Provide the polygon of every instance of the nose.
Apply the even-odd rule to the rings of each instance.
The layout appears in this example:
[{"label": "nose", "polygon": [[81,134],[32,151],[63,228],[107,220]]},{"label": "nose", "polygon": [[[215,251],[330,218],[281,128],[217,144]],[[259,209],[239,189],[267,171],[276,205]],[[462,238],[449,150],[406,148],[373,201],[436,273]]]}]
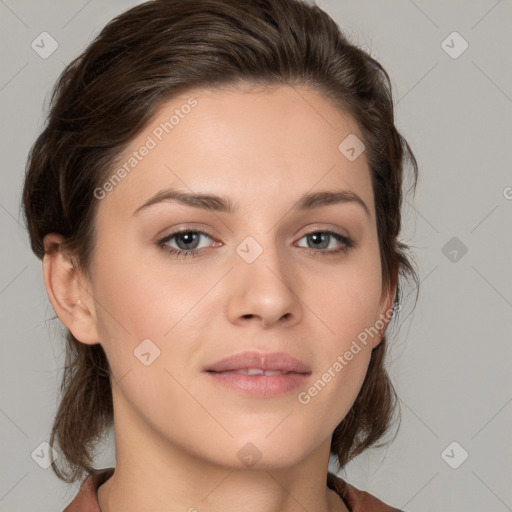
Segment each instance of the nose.
[{"label": "nose", "polygon": [[265,247],[261,255],[254,261],[250,263],[236,256],[235,268],[229,274],[228,290],[229,298],[227,310],[230,321],[235,324],[244,325],[250,322],[258,323],[264,328],[268,328],[278,323],[283,323],[289,327],[301,321],[303,312],[300,294],[297,290],[300,284],[300,280],[293,272],[293,268],[280,258],[276,248]]}]

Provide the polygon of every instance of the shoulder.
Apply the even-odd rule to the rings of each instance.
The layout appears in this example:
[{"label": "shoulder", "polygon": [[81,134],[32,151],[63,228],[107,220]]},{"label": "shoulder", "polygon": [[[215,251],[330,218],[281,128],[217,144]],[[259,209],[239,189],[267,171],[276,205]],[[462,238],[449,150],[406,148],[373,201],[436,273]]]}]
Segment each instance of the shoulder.
[{"label": "shoulder", "polygon": [[358,489],[332,473],[328,472],[327,479],[327,483],[328,487],[335,491],[343,500],[350,512],[404,512],[399,509],[387,505],[377,498],[369,493]]},{"label": "shoulder", "polygon": [[81,485],[79,491],[73,500],[62,512],[101,512],[98,501],[97,490],[114,472],[115,468],[110,467],[99,470],[97,470],[86,478]]}]

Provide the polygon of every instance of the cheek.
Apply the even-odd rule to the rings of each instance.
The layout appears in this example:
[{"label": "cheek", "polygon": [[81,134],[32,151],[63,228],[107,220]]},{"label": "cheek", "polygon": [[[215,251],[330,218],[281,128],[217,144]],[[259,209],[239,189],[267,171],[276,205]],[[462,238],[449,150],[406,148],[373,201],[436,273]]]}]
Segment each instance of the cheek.
[{"label": "cheek", "polygon": [[382,292],[382,286],[379,255],[377,251],[369,251],[365,252],[361,251],[357,257],[336,268],[327,276],[315,280],[318,286],[309,286],[308,299],[323,328],[316,331],[321,334],[317,342],[320,349],[316,354],[318,365],[316,372],[316,380],[300,402],[304,404],[309,403],[320,415],[323,410],[329,410],[331,426],[335,426],[349,410],[363,383],[371,356],[372,343],[377,335],[378,308]]},{"label": "cheek", "polygon": [[308,285],[309,292],[308,297],[312,309],[324,323],[327,343],[331,358],[333,351],[345,350],[358,335],[375,325],[382,295],[381,269],[378,252],[371,250],[359,252],[342,264],[332,267],[331,272],[321,278],[315,277],[316,286]]},{"label": "cheek", "polygon": [[162,265],[158,253],[151,253],[149,259],[140,248],[122,239],[116,240],[113,235],[108,241],[106,236],[98,242],[94,266],[94,294],[98,305],[97,312],[98,320],[106,341],[117,332],[126,338],[127,333],[145,337],[160,337],[170,329],[178,318],[182,317],[191,306],[193,300],[200,298],[199,291],[194,289],[194,283],[199,280],[187,279],[188,274],[178,269],[174,272],[169,272],[169,267]]},{"label": "cheek", "polygon": [[[117,250],[114,241],[104,244],[95,256],[94,293],[97,305],[96,311],[101,342],[114,371],[118,376],[123,375],[130,369],[140,369],[141,364],[134,356],[134,352],[144,340],[151,340],[149,347],[163,357],[156,359],[157,365],[181,367],[180,361],[195,347],[195,342],[207,328],[206,322],[212,319],[218,309],[208,308],[211,317],[204,319],[208,301],[203,299],[218,280],[218,271],[199,273],[186,264],[181,265],[166,265],[165,254],[151,253],[146,259],[140,249],[132,248],[127,243],[121,250]],[[168,353],[172,345],[173,358]]]}]

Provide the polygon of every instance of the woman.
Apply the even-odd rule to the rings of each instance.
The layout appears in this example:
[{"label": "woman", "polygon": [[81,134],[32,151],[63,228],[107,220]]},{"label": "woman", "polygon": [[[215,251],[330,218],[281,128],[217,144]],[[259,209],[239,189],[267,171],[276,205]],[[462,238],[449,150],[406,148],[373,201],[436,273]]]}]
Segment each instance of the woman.
[{"label": "woman", "polygon": [[[134,7],[111,21],[88,48],[66,68],[55,86],[47,124],[29,154],[23,201],[33,252],[43,260],[44,282],[53,308],[67,330],[67,352],[61,400],[49,440],[62,457],[51,465],[58,477],[70,484],[88,475],[66,512],[163,510],[214,511],[397,511],[327,471],[330,454],[341,467],[385,436],[392,421],[396,397],[384,367],[387,326],[400,301],[399,275],[416,277],[399,237],[404,159],[409,158],[415,180],[417,172],[415,157],[394,124],[389,78],[383,68],[365,52],[349,43],[331,18],[319,8],[297,0],[154,0]],[[112,425],[115,433],[116,468],[93,469],[94,446]]]}]

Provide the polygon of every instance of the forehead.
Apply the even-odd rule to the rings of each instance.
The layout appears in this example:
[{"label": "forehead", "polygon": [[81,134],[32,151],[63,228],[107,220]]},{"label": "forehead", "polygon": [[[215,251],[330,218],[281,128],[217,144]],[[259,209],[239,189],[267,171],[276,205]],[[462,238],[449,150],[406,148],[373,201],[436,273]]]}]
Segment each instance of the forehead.
[{"label": "forehead", "polygon": [[364,198],[373,214],[373,198],[369,171],[364,151],[355,159],[347,158],[345,141],[361,141],[363,137],[355,120],[314,89],[281,85],[270,87],[227,89],[196,89],[182,94],[160,105],[152,119],[132,141],[121,156],[112,172],[124,168],[123,176],[107,195],[105,203],[115,203],[117,210],[131,208],[166,186],[186,191],[201,193],[209,192],[235,197],[238,204],[269,207],[293,200],[309,191],[339,188],[351,190]]}]

